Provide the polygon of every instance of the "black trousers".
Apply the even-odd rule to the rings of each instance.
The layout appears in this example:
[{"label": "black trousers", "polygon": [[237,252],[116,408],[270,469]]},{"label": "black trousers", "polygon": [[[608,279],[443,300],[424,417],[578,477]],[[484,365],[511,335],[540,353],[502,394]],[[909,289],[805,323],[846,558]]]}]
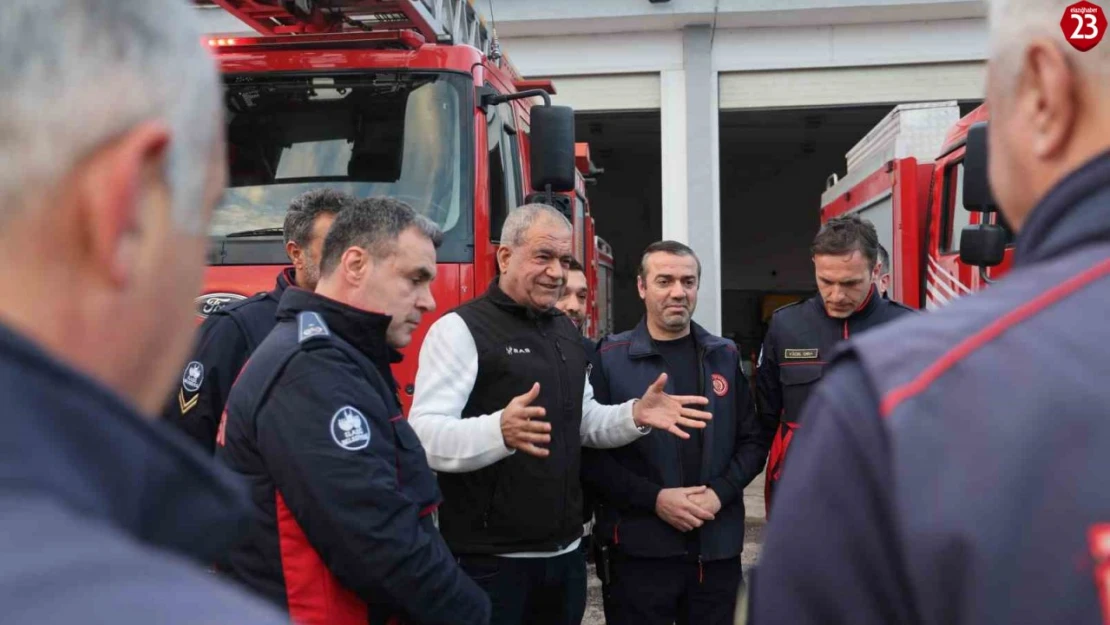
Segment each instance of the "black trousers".
[{"label": "black trousers", "polygon": [[579,548],[564,555],[546,558],[509,558],[498,556],[463,555],[458,558],[461,568],[489,595],[492,605],[491,625],[580,625],[584,615],[586,598],[586,571],[584,551]]},{"label": "black trousers", "polygon": [[743,575],[740,557],[700,563],[684,558],[636,558],[615,553],[610,556],[610,578],[608,584],[603,584],[606,625],[732,625]]}]

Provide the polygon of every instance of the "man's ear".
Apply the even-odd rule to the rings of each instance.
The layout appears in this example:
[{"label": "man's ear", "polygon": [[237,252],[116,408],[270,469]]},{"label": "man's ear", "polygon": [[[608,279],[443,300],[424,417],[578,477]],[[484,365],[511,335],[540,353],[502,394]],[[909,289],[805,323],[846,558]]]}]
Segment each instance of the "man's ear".
[{"label": "man's ear", "polygon": [[637,275],[636,280],[638,292],[642,300],[646,299],[646,285],[642,276]]},{"label": "man's ear", "polygon": [[169,129],[161,123],[149,122],[139,125],[115,140],[98,148],[79,165],[74,179],[81,223],[90,260],[112,284],[118,287],[126,285],[133,272],[142,226],[140,218],[146,210],[158,210],[159,203],[167,214],[160,217],[168,220],[172,204],[169,199],[169,186],[164,174],[171,137]]},{"label": "man's ear", "polygon": [[373,260],[366,250],[356,246],[352,246],[345,251],[341,257],[340,264],[338,270],[342,272],[345,280],[351,284],[357,284],[361,283],[366,273],[372,269]]},{"label": "man's ear", "polygon": [[302,270],[304,265],[303,256],[304,253],[295,241],[288,241],[285,246],[288,257],[297,271]]},{"label": "man's ear", "polygon": [[1074,131],[1078,114],[1078,89],[1074,68],[1064,53],[1054,42],[1047,40],[1037,40],[1026,50],[1023,88],[1027,89],[1030,118],[1030,128],[1033,132],[1033,138],[1029,148],[1038,158],[1051,158],[1059,154],[1068,144]]},{"label": "man's ear", "polygon": [[511,249],[506,246],[500,246],[497,251],[496,254],[497,261],[500,274],[505,275],[512,253]]}]

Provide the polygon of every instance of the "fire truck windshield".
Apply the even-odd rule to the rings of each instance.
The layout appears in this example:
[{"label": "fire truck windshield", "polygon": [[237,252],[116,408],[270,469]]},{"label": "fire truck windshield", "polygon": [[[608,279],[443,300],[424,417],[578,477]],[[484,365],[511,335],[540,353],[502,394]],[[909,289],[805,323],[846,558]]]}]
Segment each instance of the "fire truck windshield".
[{"label": "fire truck windshield", "polygon": [[287,263],[280,231],[291,199],[306,191],[327,186],[359,197],[386,196],[402,200],[437,223],[444,231],[444,240],[438,252],[439,262],[469,262],[472,258],[473,153],[470,124],[472,78],[462,74],[415,72],[357,73],[326,75],[237,75],[226,78],[228,126],[229,187],[212,220],[209,263],[217,265]]}]

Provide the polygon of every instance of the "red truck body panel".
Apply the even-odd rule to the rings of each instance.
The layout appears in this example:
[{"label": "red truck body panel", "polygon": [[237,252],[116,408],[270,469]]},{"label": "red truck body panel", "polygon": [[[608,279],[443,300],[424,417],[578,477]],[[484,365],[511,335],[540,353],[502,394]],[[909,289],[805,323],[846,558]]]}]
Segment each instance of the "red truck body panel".
[{"label": "red truck body panel", "polygon": [[[937,160],[920,162],[911,157],[891,160],[821,207],[821,222],[849,212],[867,210],[889,199],[889,209],[894,234],[890,256],[895,279],[890,286],[892,298],[914,308],[933,308],[988,286],[977,267],[964,265],[945,237],[952,237],[949,221],[956,210],[963,210],[957,200],[959,168],[964,157],[967,130],[972,124],[987,120],[987,107],[983,105],[963,117],[949,129],[943,146],[937,146]],[[987,278],[996,279],[1006,274],[1012,263],[1013,248],[1009,247],[1002,264],[987,270]],[[969,223],[979,223],[983,214],[971,212],[968,217]]]},{"label": "red truck body panel", "polygon": [[[216,36],[207,38],[226,77],[256,74],[310,76],[316,73],[334,75],[338,72],[364,72],[447,71],[471,76],[475,89],[489,84],[501,94],[536,88],[554,92],[549,81],[525,81],[505,59],[500,67],[471,45],[443,45],[429,42],[415,31],[403,30],[391,39],[379,33],[332,33],[291,36]],[[402,350],[405,359],[393,368],[401,389],[401,399],[406,415],[410,406],[420,346],[430,324],[454,307],[484,292],[496,274],[496,233],[491,233],[490,182],[486,113],[475,106],[469,131],[473,133],[474,180],[464,181],[466,192],[473,192],[472,238],[473,261],[468,263],[439,263],[432,289],[436,302],[436,311],[424,317],[409,346]],[[206,270],[203,294],[226,293],[248,295],[271,289],[283,265],[213,265]],[[575,195],[582,205],[574,222],[579,259],[588,269],[588,282],[596,291],[596,249],[584,180],[580,171],[576,192],[565,194],[575,207]],[[530,98],[506,103],[514,115],[518,131],[514,136],[520,156],[519,183],[522,197],[530,187],[530,148],[527,136]],[[595,297],[590,299],[590,329],[598,326]],[[241,0],[233,0],[219,4],[251,5]],[[589,160],[587,149],[576,158]]]}]

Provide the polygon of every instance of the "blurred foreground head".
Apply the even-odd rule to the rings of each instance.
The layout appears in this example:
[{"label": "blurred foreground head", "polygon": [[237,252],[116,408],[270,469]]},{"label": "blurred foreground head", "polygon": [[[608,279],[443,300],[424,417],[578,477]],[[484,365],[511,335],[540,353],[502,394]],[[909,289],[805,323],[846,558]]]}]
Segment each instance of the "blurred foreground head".
[{"label": "blurred foreground head", "polygon": [[0,4],[0,246],[7,258],[0,280],[6,295],[0,302],[0,321],[39,344],[50,354],[111,387],[147,414],[154,414],[172,385],[193,335],[192,299],[199,290],[203,270],[207,222],[224,186],[223,122],[216,65],[202,43],[194,9],[183,0],[3,0]]},{"label": "blurred foreground head", "polygon": [[[1069,45],[1061,25],[1066,9],[1075,0],[990,0],[990,53],[987,95],[990,111],[988,140],[991,187],[1001,209],[1014,229],[1020,229],[1031,209],[1064,177],[1110,147],[1110,36],[1085,53]],[[1080,25],[1076,22],[1066,21],[1069,33]],[[1090,31],[1085,19],[1083,29]]]}]

